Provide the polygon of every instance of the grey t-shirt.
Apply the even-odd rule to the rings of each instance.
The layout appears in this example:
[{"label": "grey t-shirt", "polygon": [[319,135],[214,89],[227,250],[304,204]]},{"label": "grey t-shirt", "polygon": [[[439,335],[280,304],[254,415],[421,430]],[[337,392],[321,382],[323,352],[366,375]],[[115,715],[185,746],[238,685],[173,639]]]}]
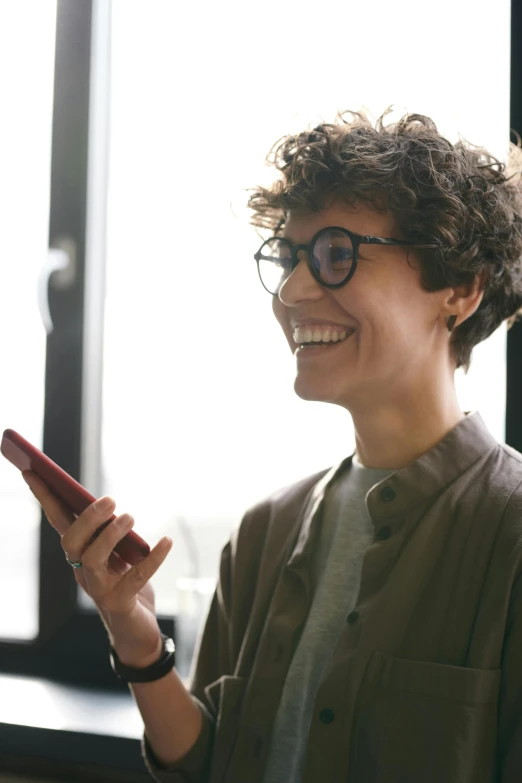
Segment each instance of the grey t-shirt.
[{"label": "grey t-shirt", "polygon": [[316,694],[344,627],[347,615],[352,611],[357,602],[364,553],[373,541],[373,526],[365,504],[365,497],[373,486],[391,474],[395,470],[366,468],[359,461],[354,453],[351,468],[328,488],[325,498],[319,549],[316,564],[316,587],[307,620],[287,673],[274,725],[263,783],[301,783],[301,772],[304,760]]}]

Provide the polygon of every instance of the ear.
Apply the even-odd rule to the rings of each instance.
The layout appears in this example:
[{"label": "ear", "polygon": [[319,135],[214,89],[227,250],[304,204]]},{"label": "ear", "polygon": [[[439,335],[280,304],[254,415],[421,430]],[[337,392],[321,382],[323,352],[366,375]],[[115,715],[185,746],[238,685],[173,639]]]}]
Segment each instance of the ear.
[{"label": "ear", "polygon": [[454,315],[455,308],[459,309],[458,318],[459,325],[473,315],[479,307],[483,298],[488,277],[488,270],[486,269],[476,274],[474,280],[470,283],[464,284],[453,288],[453,293],[448,299],[446,303]]},{"label": "ear", "polygon": [[485,293],[485,290],[488,278],[488,270],[484,268],[481,272],[476,274],[474,282],[473,282],[470,296],[477,302],[469,315],[471,315],[477,310],[481,303]]}]

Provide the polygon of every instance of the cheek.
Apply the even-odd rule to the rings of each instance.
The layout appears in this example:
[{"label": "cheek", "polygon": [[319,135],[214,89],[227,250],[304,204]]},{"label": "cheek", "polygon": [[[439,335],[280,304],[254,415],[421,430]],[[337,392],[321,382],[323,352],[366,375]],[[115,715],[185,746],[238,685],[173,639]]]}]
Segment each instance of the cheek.
[{"label": "cheek", "polygon": [[275,295],[272,299],[272,310],[274,315],[276,319],[279,323],[282,328],[285,329],[285,307]]},{"label": "cheek", "polygon": [[291,349],[295,348],[292,338],[291,326],[287,323],[286,316],[285,307],[277,297],[273,297],[272,304],[272,311],[284,334]]}]

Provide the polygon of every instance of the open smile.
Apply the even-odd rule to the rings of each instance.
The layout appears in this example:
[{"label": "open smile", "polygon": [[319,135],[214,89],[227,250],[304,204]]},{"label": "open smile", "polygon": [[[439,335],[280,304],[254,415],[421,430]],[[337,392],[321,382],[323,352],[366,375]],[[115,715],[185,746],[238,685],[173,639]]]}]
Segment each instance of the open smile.
[{"label": "open smile", "polygon": [[347,336],[344,340],[336,342],[324,343],[319,344],[315,343],[309,343],[305,345],[298,346],[294,355],[301,361],[318,356],[322,354],[327,354],[333,352],[341,346],[348,342],[355,332],[354,330],[350,335]]}]

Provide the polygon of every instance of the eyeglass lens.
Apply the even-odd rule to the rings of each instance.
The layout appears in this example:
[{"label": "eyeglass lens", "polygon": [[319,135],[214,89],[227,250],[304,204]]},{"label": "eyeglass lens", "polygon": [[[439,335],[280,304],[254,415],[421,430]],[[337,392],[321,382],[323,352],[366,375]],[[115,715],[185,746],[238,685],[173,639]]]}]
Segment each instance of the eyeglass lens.
[{"label": "eyeglass lens", "polygon": [[[350,274],[352,268],[354,255],[352,241],[348,235],[338,230],[333,230],[321,234],[316,240],[312,249],[312,266],[322,282],[329,284],[335,284],[343,282]],[[282,238],[274,237],[268,240],[262,245],[258,264],[260,277],[265,288],[273,294],[278,294],[281,287],[290,274],[292,262],[291,251],[289,241]],[[303,251],[300,251],[300,260],[304,260]]]}]

